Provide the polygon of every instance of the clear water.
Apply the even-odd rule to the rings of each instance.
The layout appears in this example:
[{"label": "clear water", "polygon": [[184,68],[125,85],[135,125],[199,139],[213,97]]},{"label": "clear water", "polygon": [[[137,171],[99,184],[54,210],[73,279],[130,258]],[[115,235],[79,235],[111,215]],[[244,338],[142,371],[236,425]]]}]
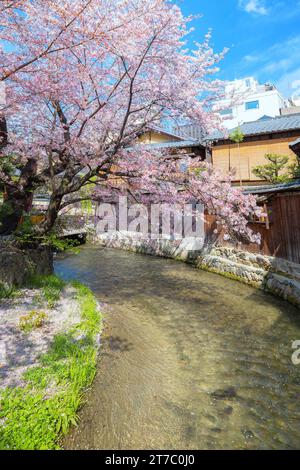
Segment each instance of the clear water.
[{"label": "clear water", "polygon": [[56,260],[56,272],[67,279],[77,278],[91,287],[101,302],[105,303],[105,326],[97,376],[92,388],[86,395],[86,403],[80,413],[80,425],[72,430],[63,445],[69,449],[300,449],[300,367],[292,364],[292,342],[300,338],[300,312],[285,302],[241,284],[216,275],[200,271],[183,263],[108,249],[85,247],[79,255]]}]

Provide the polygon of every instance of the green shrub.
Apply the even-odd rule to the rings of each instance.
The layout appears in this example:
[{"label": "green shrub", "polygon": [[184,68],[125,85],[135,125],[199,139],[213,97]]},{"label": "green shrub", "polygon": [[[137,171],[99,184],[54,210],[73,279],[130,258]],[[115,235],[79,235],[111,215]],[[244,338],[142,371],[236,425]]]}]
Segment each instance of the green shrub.
[{"label": "green shrub", "polygon": [[287,164],[289,160],[289,156],[282,155],[276,154],[265,154],[265,159],[269,162],[264,165],[257,166],[252,169],[253,174],[259,178],[273,184],[283,183],[288,182],[291,177],[290,171],[288,171]]},{"label": "green shrub", "polygon": [[47,245],[56,250],[60,252],[68,251],[69,250],[76,253],[78,251],[78,247],[80,243],[78,240],[75,240],[66,238],[62,238],[57,235],[58,234],[52,233],[50,233],[42,237],[41,242],[45,245]]},{"label": "green shrub", "polygon": [[10,203],[6,202],[2,202],[4,203],[0,204],[0,220],[2,220],[6,217],[13,214],[14,210]]},{"label": "green shrub", "polygon": [[78,247],[81,243],[77,240],[75,240],[66,238],[62,238],[55,233],[51,233],[51,232],[41,236],[36,235],[31,219],[27,214],[22,224],[19,228],[15,233],[15,238],[20,245],[25,246],[39,246],[41,245],[48,246],[54,250],[61,252],[70,250],[76,254],[78,251]]}]

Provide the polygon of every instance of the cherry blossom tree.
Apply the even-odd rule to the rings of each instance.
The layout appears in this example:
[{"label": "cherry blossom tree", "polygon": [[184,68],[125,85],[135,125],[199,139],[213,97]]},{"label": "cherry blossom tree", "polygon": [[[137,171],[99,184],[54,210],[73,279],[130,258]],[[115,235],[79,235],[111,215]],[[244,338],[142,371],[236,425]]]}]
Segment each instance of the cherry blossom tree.
[{"label": "cherry blossom tree", "polygon": [[[0,81],[5,84],[6,102],[0,111],[2,118],[0,152],[0,176],[6,191],[6,204],[9,208],[0,233],[10,233],[15,230],[22,214],[31,210],[33,194],[45,185],[50,193],[50,202],[43,222],[35,230],[41,234],[51,231],[61,209],[80,200],[79,190],[92,183],[97,185],[93,197],[100,198],[108,191],[126,191],[139,200],[147,194],[169,201],[184,201],[189,194],[206,204],[208,209],[219,217],[220,222],[230,230],[254,238],[246,224],[249,215],[260,212],[253,197],[243,196],[240,190],[235,189],[208,165],[193,161],[192,167],[201,166],[200,176],[191,170],[187,175],[179,171],[177,162],[168,155],[155,153],[133,145],[139,135],[153,124],[164,121],[170,123],[179,120],[194,122],[208,132],[220,125],[218,117],[210,112],[211,104],[220,94],[220,82],[212,78],[224,53],[215,54],[210,47],[210,34],[206,35],[203,44],[196,44],[193,51],[185,49],[185,39],[189,31],[189,18],[184,18],[179,7],[166,0],[63,0],[59,2],[50,0],[3,0],[0,7]],[[184,184],[185,191],[178,190]]]}]

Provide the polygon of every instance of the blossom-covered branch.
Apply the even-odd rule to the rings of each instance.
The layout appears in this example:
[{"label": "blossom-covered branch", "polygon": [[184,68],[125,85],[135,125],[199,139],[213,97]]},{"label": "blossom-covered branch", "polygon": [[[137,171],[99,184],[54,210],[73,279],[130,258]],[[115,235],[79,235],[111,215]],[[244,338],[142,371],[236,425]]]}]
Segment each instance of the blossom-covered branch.
[{"label": "blossom-covered branch", "polygon": [[[15,229],[23,212],[30,210],[33,195],[43,185],[50,193],[50,203],[43,223],[36,229],[43,232],[51,230],[61,209],[69,198],[78,200],[77,192],[95,178],[100,185],[107,188],[118,177],[137,198],[144,198],[146,193],[175,200],[184,199],[187,192],[204,202],[228,225],[248,234],[245,221],[249,212],[258,210],[251,198],[243,198],[209,168],[198,178],[191,172],[187,179],[174,172],[170,158],[146,151],[140,147],[130,151],[139,135],[150,126],[165,121],[169,123],[179,120],[194,122],[207,132],[220,126],[219,117],[210,111],[210,103],[220,95],[220,82],[212,78],[224,53],[215,54],[210,45],[210,34],[205,36],[203,44],[196,44],[193,51],[185,49],[185,40],[189,30],[189,19],[184,18],[179,7],[166,0],[63,0],[59,2],[50,0],[2,1],[0,37],[0,80],[5,83],[6,101],[0,112],[7,128],[0,152],[0,162],[10,162],[18,171],[11,174],[6,164],[0,164],[0,173],[6,188],[6,204],[10,205],[12,215],[8,226],[2,223],[1,233],[9,233]],[[143,174],[140,178],[135,171],[143,169]],[[185,192],[178,189],[184,183],[186,187]]]}]

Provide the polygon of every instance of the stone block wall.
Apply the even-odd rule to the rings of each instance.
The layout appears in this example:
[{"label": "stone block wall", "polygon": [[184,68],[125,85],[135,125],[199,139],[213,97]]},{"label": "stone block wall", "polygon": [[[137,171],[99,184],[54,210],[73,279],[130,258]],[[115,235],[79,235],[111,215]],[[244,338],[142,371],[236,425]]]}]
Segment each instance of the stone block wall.
[{"label": "stone block wall", "polygon": [[145,254],[165,257],[183,261],[191,264],[201,269],[207,270],[245,283],[274,294],[286,300],[300,308],[300,265],[281,259],[243,251],[234,248],[213,246],[207,246],[198,250],[198,239],[185,239],[181,241],[161,240],[146,240],[139,238],[137,234],[128,232],[115,232],[95,236],[95,242],[104,246],[126,250]]}]

